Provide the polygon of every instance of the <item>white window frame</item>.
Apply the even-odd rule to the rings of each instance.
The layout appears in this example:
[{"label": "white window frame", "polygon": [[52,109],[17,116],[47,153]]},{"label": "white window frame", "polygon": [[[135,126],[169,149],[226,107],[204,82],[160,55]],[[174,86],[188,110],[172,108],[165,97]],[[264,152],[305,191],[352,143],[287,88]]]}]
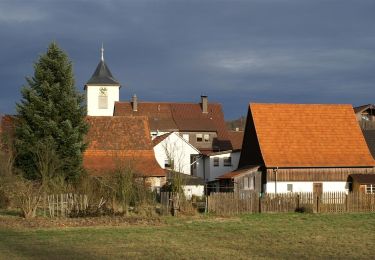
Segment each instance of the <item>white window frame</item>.
[{"label": "white window frame", "polygon": [[[203,141],[203,134],[196,134],[196,142],[202,143]],[[199,139],[201,140],[198,140]]]},{"label": "white window frame", "polygon": [[366,184],[365,189],[366,194],[375,194],[375,184]]}]

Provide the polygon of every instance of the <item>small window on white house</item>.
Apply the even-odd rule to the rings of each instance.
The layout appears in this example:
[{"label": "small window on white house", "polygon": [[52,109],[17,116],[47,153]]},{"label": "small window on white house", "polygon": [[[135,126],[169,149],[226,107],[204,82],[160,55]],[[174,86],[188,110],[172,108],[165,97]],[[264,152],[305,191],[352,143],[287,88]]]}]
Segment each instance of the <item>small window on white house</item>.
[{"label": "small window on white house", "polygon": [[293,184],[287,184],[287,191],[289,192],[293,192]]},{"label": "small window on white house", "polygon": [[202,142],[203,140],[203,134],[196,134],[196,141],[198,142]]},{"label": "small window on white house", "polygon": [[224,160],[224,166],[232,166],[231,157],[225,157]]},{"label": "small window on white house", "polygon": [[367,184],[366,187],[366,193],[369,194],[374,194],[375,192],[375,184]]},{"label": "small window on white house", "polygon": [[213,165],[214,167],[218,167],[219,165],[219,157],[214,157],[213,160]]},{"label": "small window on white house", "polygon": [[184,134],[182,135],[183,139],[185,139],[188,143],[189,141],[189,134]]},{"label": "small window on white house", "polygon": [[209,142],[210,140],[210,135],[208,134],[204,134],[204,142]]},{"label": "small window on white house", "polygon": [[173,160],[169,159],[166,158],[164,161],[164,165],[165,169],[173,169],[174,165],[174,164]]}]

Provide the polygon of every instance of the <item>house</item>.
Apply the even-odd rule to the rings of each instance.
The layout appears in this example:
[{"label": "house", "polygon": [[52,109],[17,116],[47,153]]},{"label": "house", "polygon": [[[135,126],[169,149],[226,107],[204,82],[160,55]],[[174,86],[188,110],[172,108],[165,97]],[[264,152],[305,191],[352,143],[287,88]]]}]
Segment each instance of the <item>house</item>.
[{"label": "house", "polygon": [[90,126],[86,139],[89,145],[87,149],[84,153],[83,162],[84,167],[91,175],[100,176],[111,174],[116,170],[122,168],[126,168],[130,170],[138,177],[142,179],[153,188],[160,188],[166,183],[166,173],[157,163],[155,157],[152,142],[149,133],[148,119],[144,117],[116,117],[102,116],[98,117],[88,116],[87,120]]},{"label": "house", "polygon": [[192,164],[197,163],[190,158],[195,158],[199,159],[200,152],[178,133],[174,132],[171,132],[160,135],[153,139],[153,147],[155,154],[156,160],[162,169],[173,169],[178,172],[189,175],[192,175]]},{"label": "house", "polygon": [[172,176],[175,175],[179,175],[176,177],[179,177],[181,181],[182,185],[181,185],[184,192],[184,194],[187,199],[191,199],[194,196],[200,197],[204,195],[205,193],[205,183],[203,179],[199,177],[193,176],[187,174],[176,172],[168,172],[167,175],[167,183],[171,183],[176,176]]},{"label": "house", "polygon": [[233,172],[222,175],[219,179],[222,183],[229,182],[234,189],[241,190],[257,190],[268,193],[305,192],[349,191],[348,179],[351,174],[374,174],[375,162],[370,153],[355,116],[351,105],[294,104],[265,104],[251,103],[249,107],[240,160],[238,170]]}]

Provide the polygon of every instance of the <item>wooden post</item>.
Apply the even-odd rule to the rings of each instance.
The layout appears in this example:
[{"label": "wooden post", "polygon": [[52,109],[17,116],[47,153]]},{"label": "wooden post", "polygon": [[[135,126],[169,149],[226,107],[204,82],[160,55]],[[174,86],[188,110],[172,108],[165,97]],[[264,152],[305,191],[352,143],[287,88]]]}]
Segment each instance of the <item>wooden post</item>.
[{"label": "wooden post", "polygon": [[296,199],[296,209],[299,210],[300,208],[300,196],[301,195],[297,194]]},{"label": "wooden post", "polygon": [[261,207],[262,205],[262,200],[261,202],[262,198],[261,194],[258,194],[259,200],[259,213],[263,212],[262,211]]},{"label": "wooden post", "polygon": [[317,198],[316,203],[317,203],[316,206],[316,210],[318,214],[319,212],[319,205],[320,207],[319,202],[319,195],[317,195],[316,198]]},{"label": "wooden post", "polygon": [[348,194],[345,194],[345,212],[348,212]]}]

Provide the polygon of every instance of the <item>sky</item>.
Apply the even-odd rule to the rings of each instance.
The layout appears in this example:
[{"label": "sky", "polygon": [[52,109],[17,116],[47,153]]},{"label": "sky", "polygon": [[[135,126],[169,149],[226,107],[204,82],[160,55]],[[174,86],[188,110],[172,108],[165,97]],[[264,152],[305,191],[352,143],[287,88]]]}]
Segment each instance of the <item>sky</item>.
[{"label": "sky", "polygon": [[94,71],[100,59],[100,49],[103,42],[105,60],[115,78],[121,83],[120,100],[129,101],[134,93],[143,101],[199,102],[201,94],[208,95],[209,102],[222,103],[226,119],[233,119],[246,114],[249,102],[278,103],[344,103],[356,106],[375,102],[375,0],[265,0],[231,1],[198,0],[183,1],[139,0],[128,1],[102,0],[36,0],[32,1],[0,0],[0,114],[16,114],[15,104],[21,100],[20,90],[26,82],[25,77],[33,75],[33,65],[46,50],[51,41],[56,41],[62,49],[66,51],[73,64],[77,91],[84,92],[83,87]]}]

